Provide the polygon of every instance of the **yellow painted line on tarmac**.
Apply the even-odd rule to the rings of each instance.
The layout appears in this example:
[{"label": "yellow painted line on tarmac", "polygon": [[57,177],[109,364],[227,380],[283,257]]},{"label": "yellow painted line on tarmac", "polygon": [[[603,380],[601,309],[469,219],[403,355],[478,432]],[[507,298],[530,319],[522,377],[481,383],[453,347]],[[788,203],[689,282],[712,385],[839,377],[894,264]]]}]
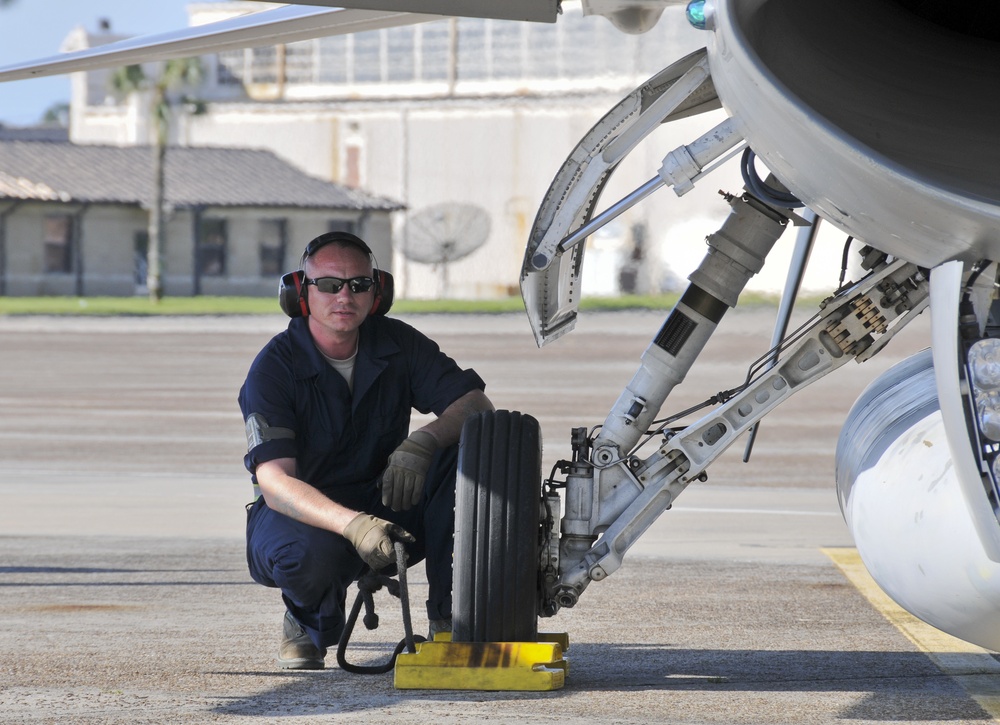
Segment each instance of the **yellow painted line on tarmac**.
[{"label": "yellow painted line on tarmac", "polygon": [[933,661],[940,670],[959,683],[974,700],[996,721],[1000,721],[1000,664],[988,650],[949,635],[916,618],[897,604],[879,588],[866,569],[855,548],[826,548],[822,550],[871,604],[878,611]]}]

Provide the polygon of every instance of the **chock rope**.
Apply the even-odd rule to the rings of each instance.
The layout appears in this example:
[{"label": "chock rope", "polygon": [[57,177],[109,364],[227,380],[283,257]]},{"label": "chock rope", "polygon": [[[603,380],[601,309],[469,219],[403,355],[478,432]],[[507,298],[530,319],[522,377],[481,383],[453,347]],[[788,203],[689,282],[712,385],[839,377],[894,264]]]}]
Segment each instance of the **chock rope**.
[{"label": "chock rope", "polygon": [[[338,664],[343,670],[356,674],[383,674],[393,669],[398,655],[405,649],[410,653],[416,653],[416,643],[426,641],[424,637],[413,634],[406,577],[406,555],[404,545],[397,540],[394,544],[398,581],[389,576],[368,569],[359,579],[357,583],[359,591],[339,641],[336,655]],[[404,629],[404,639],[397,644],[388,662],[381,665],[366,666],[350,664],[346,659],[346,650],[362,606],[365,606],[364,624],[368,630],[377,629],[380,617],[375,613],[373,594],[384,586],[388,593],[400,599]]]}]

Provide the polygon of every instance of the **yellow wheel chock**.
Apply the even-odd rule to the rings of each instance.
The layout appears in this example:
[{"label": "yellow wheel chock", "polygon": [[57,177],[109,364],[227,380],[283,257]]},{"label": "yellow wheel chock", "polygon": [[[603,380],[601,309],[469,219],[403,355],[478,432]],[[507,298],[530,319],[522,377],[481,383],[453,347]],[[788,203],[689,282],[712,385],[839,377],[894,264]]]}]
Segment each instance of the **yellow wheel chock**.
[{"label": "yellow wheel chock", "polygon": [[546,691],[562,689],[569,665],[562,654],[569,646],[567,634],[539,634],[539,642],[488,642],[484,643],[450,642],[450,634],[439,632],[434,641],[416,643],[416,653],[400,653],[395,661],[394,686],[398,689],[470,690],[493,691]]}]

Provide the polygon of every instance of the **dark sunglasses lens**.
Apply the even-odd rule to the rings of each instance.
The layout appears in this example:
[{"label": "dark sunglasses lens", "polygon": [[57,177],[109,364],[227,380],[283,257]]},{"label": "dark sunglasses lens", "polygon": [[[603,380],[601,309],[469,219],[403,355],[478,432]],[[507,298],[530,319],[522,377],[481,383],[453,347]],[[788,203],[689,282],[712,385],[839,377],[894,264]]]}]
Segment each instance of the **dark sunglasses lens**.
[{"label": "dark sunglasses lens", "polygon": [[373,287],[374,282],[371,278],[365,277],[357,277],[348,281],[350,291],[356,294],[366,292]]},{"label": "dark sunglasses lens", "polygon": [[320,278],[316,280],[316,285],[318,290],[324,293],[331,294],[338,294],[343,287],[346,281],[336,278]]}]

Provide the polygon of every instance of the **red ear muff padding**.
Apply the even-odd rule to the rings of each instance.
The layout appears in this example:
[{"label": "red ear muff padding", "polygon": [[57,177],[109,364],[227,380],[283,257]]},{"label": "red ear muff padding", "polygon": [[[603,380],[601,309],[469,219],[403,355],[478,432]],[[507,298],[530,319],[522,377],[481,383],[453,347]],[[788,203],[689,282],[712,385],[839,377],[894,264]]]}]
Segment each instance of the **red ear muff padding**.
[{"label": "red ear muff padding", "polygon": [[391,308],[394,296],[394,282],[391,274],[382,270],[376,269],[372,271],[376,281],[375,290],[375,298],[369,314],[376,315],[386,315]]},{"label": "red ear muff padding", "polygon": [[290,317],[308,316],[309,312],[307,298],[303,288],[303,282],[305,278],[304,271],[298,270],[286,274],[281,277],[279,284],[279,303],[282,310]]}]

